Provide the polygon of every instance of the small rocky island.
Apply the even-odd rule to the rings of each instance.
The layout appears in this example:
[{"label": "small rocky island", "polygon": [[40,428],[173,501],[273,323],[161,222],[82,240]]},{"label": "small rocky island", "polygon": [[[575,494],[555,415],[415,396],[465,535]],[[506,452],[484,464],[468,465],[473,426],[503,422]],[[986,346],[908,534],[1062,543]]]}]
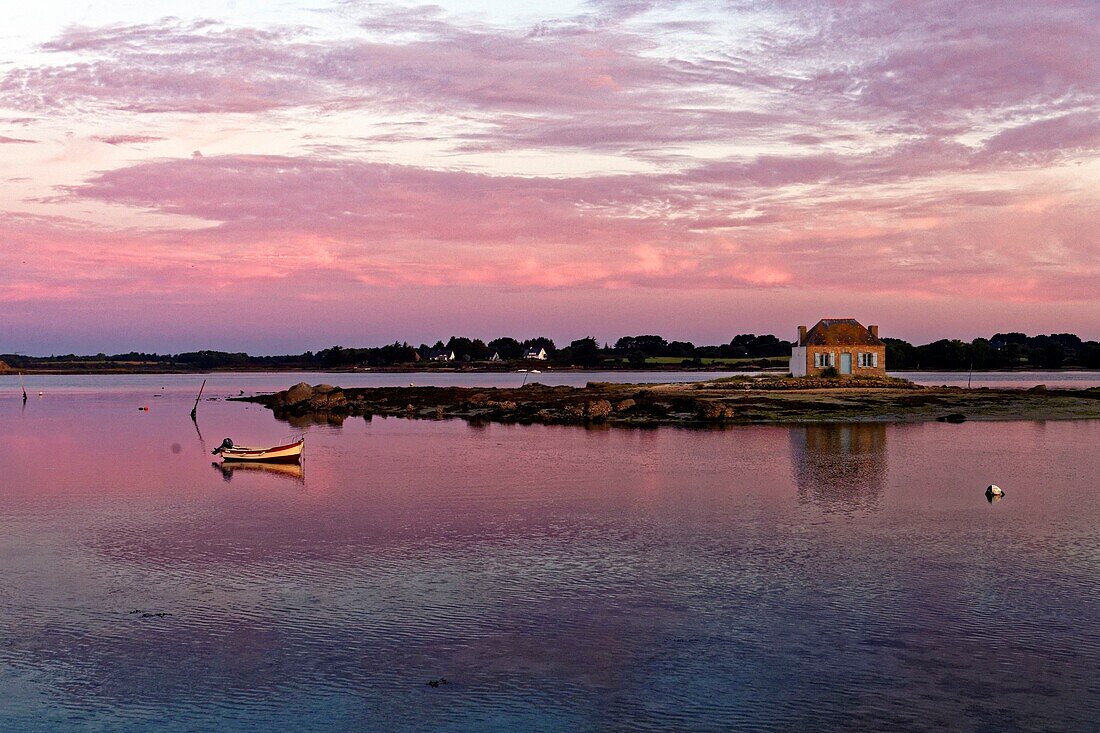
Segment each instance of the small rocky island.
[{"label": "small rocky island", "polygon": [[989,420],[1100,419],[1100,389],[1072,390],[1048,390],[1042,386],[1026,390],[919,386],[908,381],[884,377],[830,379],[746,376],[691,383],[663,384],[624,384],[589,382],[585,387],[549,386],[535,383],[513,388],[450,387],[387,387],[342,389],[334,386],[298,384],[285,391],[232,399],[257,403],[272,409],[276,417],[298,426],[321,422],[338,423],[349,417],[399,417],[421,419],[463,419],[473,422],[603,425],[651,427],[666,425],[692,427],[743,424],[863,421],[895,422]]}]

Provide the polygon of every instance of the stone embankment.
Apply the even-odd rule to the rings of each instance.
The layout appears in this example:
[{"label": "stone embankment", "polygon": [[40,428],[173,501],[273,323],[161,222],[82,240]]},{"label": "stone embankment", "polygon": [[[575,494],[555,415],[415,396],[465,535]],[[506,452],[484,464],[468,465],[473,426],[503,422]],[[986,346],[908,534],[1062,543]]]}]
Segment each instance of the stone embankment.
[{"label": "stone embankment", "polygon": [[344,389],[330,385],[298,384],[282,392],[235,399],[259,403],[273,410],[277,417],[299,426],[317,422],[339,423],[348,417],[398,417],[428,419],[459,418],[474,422],[613,425],[647,427],[666,425],[697,427],[731,424],[866,421],[886,422],[1100,418],[1100,390],[1002,390],[923,387],[901,380],[877,378],[855,380],[753,377],[736,378],[685,384],[630,384],[590,383],[583,387],[556,387],[534,384],[514,388],[394,387]]}]

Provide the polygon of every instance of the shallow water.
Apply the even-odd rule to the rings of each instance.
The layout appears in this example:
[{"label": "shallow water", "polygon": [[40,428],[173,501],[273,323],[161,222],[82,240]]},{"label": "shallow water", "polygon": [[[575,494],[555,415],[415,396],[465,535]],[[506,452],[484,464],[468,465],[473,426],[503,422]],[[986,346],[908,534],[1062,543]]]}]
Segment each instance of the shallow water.
[{"label": "shallow water", "polygon": [[[111,399],[117,394],[137,397],[146,401],[163,391],[195,396],[203,379],[208,380],[204,396],[219,397],[282,390],[297,382],[334,384],[342,387],[421,386],[515,387],[532,382],[553,386],[584,386],[588,381],[622,383],[695,382],[731,376],[760,375],[761,372],[643,371],[559,371],[547,368],[536,374],[513,372],[256,372],[217,372],[209,374],[89,375],[27,375],[22,378],[31,397],[41,391],[50,395],[86,394]],[[1008,372],[891,372],[892,376],[908,379],[918,384],[1002,388],[1027,388],[1040,384],[1053,388],[1080,389],[1100,386],[1100,371],[1023,371]],[[15,374],[0,375],[0,400],[20,397],[20,378]]]},{"label": "shallow water", "polygon": [[[5,383],[0,405],[0,730],[436,731],[775,730],[1089,730],[1100,717],[1100,498],[1100,421],[735,428],[721,431],[611,430],[374,419],[308,427],[303,471],[221,470],[208,453],[227,434],[240,442],[277,442],[291,429],[256,406],[218,401],[201,403],[197,428],[189,419],[195,377],[42,378],[24,409]],[[207,389],[215,396],[287,386],[298,375],[215,375]],[[990,505],[981,492],[989,481],[1005,487],[1006,498]]]}]

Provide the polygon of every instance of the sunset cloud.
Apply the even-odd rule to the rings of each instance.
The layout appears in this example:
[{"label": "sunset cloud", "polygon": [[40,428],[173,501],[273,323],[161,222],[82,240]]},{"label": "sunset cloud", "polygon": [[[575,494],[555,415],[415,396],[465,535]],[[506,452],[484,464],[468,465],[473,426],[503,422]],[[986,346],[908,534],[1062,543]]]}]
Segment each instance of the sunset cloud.
[{"label": "sunset cloud", "polygon": [[[1095,3],[1021,4],[1002,1],[838,4],[830,0],[699,3],[670,0],[593,0],[586,11],[522,24],[490,16],[454,16],[438,8],[344,2],[281,22],[251,25],[197,18],[66,27],[0,72],[0,110],[24,134],[1,137],[0,174],[10,187],[0,220],[2,254],[29,262],[0,275],[0,301],[25,305],[104,301],[121,292],[138,302],[168,297],[183,311],[236,292],[240,318],[261,325],[274,293],[292,302],[319,303],[319,290],[350,301],[380,290],[402,295],[476,287],[500,293],[558,293],[576,303],[615,309],[631,288],[678,297],[691,292],[795,302],[811,291],[823,310],[855,290],[886,304],[896,298],[949,299],[968,292],[975,314],[1011,301],[1079,315],[1057,329],[1086,331],[1100,321],[1093,283],[1100,277],[1096,187],[1100,182],[1100,9]],[[472,299],[449,304],[457,328],[480,304]],[[900,328],[926,329],[916,310]],[[968,333],[964,309],[951,327]],[[753,323],[745,330],[777,330],[778,324]],[[336,299],[331,317],[345,318]]]},{"label": "sunset cloud", "polygon": [[141,144],[145,143],[163,141],[163,137],[144,135],[127,135],[123,134],[121,135],[93,136],[93,140],[114,146],[121,145]]}]

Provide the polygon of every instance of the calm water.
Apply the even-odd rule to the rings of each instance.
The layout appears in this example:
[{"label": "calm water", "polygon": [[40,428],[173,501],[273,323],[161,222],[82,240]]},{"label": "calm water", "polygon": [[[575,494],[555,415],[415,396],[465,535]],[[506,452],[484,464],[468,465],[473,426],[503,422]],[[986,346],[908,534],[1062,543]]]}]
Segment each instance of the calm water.
[{"label": "calm water", "polygon": [[[242,442],[278,441],[292,430],[257,407],[215,400],[200,405],[198,428],[188,419],[195,377],[42,378],[35,378],[25,410],[7,379],[0,391],[0,731],[416,731],[839,730],[1095,730],[1100,708],[1100,421],[743,428],[714,432],[598,430],[359,419],[307,429],[307,457],[301,473],[218,469],[208,453],[227,434]],[[215,396],[285,386],[298,375],[217,375],[207,387]],[[981,492],[991,480],[1006,488],[1006,499],[990,505]]]}]

